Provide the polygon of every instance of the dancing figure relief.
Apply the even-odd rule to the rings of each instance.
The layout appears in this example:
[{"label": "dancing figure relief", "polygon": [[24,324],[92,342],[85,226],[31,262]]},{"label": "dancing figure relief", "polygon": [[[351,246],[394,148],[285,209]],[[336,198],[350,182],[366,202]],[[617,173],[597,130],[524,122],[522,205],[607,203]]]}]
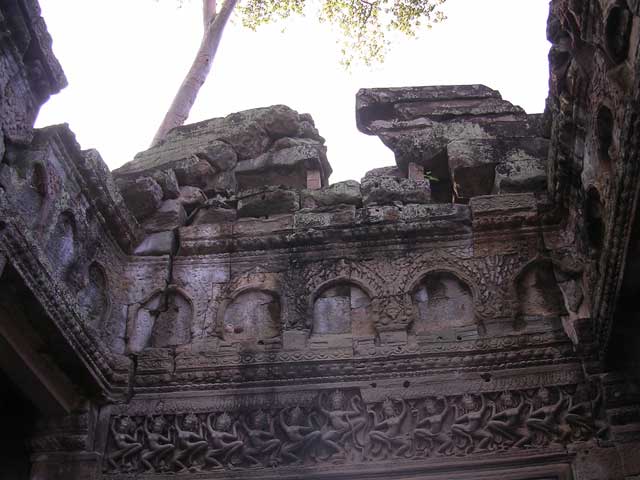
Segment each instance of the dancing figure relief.
[{"label": "dancing figure relief", "polygon": [[137,433],[137,429],[132,436],[131,432],[135,425],[129,416],[115,417],[110,426],[112,436],[116,449],[107,456],[107,460],[110,466],[114,469],[120,469],[123,471],[132,471],[134,467],[131,461],[132,457],[142,450],[143,446],[134,435]]},{"label": "dancing figure relief", "polygon": [[[280,452],[283,460],[295,463],[302,463],[312,445],[321,438],[322,432],[309,425],[306,425],[303,410],[298,406],[289,409],[284,408],[280,410],[278,418],[280,427],[284,433],[286,438],[283,444]],[[287,409],[288,411],[288,422],[286,418]]]},{"label": "dancing figure relief", "polygon": [[486,428],[487,419],[494,415],[495,411],[495,406],[493,403],[489,404],[484,395],[480,395],[480,404],[479,409],[475,399],[472,395],[466,394],[462,396],[461,403],[463,414],[457,418],[451,428],[453,434],[458,436],[466,441],[465,453],[471,453],[474,449],[475,441],[478,440],[476,451],[486,450],[489,445],[493,441],[493,436]]},{"label": "dancing figure relief", "polygon": [[361,447],[362,443],[358,440],[358,433],[366,427],[366,418],[364,414],[364,406],[360,405],[361,400],[358,396],[353,396],[348,407],[343,391],[337,390],[331,394],[330,401],[330,410],[324,407],[326,395],[324,392],[319,395],[317,403],[318,411],[325,417],[325,421],[321,428],[322,434],[320,438],[322,444],[330,450],[331,454],[337,454],[344,457],[344,445],[349,438],[354,445]]},{"label": "dancing figure relief", "polygon": [[212,448],[209,448],[205,454],[205,463],[216,467],[223,468],[225,464],[230,468],[234,468],[233,459],[242,449],[245,444],[239,439],[237,429],[238,423],[233,421],[231,417],[228,413],[224,412],[214,419],[215,414],[208,414],[206,422],[206,426]]},{"label": "dancing figure relief", "polygon": [[546,440],[552,442],[557,439],[563,440],[567,434],[567,430],[561,430],[560,426],[562,422],[562,415],[567,405],[567,398],[560,394],[558,396],[558,400],[554,403],[549,390],[545,387],[541,387],[536,393],[534,400],[534,409],[530,414],[526,422],[527,426],[538,433],[543,435]]},{"label": "dancing figure relief", "polygon": [[154,472],[158,471],[163,472],[169,470],[172,466],[172,462],[167,463],[166,458],[174,455],[175,447],[168,435],[163,434],[168,422],[161,416],[157,417],[146,417],[144,421],[144,428],[146,435],[148,448],[141,453],[141,461],[144,466],[146,472]]},{"label": "dancing figure relief", "polygon": [[487,425],[487,430],[494,433],[498,438],[493,440],[505,439],[511,442],[510,446],[517,447],[523,446],[531,442],[531,436],[525,424],[525,412],[532,407],[521,397],[518,403],[511,392],[507,391],[502,393],[499,399],[500,410],[492,416]]},{"label": "dancing figure relief", "polygon": [[176,415],[174,426],[177,437],[177,447],[174,459],[176,466],[180,468],[179,472],[194,471],[199,470],[199,466],[196,466],[197,458],[204,454],[208,447],[208,441],[203,437],[202,426],[198,418],[195,414],[191,413],[185,416],[182,428]]},{"label": "dancing figure relief", "polygon": [[128,473],[185,473],[219,469],[262,468],[270,466],[377,461],[392,458],[396,459],[473,454],[502,449],[533,447],[587,440],[606,433],[608,427],[602,413],[602,394],[590,385],[541,388],[537,389],[407,399],[387,397],[380,401],[365,403],[357,393],[338,390],[320,393],[311,404],[278,407],[267,411],[261,409],[232,412],[194,413],[139,416],[114,416],[109,427],[110,436],[104,458],[104,474]]},{"label": "dancing figure relief", "polygon": [[257,410],[251,413],[252,427],[242,418],[240,422],[240,426],[246,434],[246,440],[242,453],[243,457],[250,461],[255,466],[264,466],[263,462],[259,459],[268,455],[267,464],[274,467],[277,463],[277,454],[281,445],[281,441],[275,435],[273,418],[262,410]]},{"label": "dancing figure relief", "polygon": [[[404,432],[405,420],[407,418],[408,410],[406,403],[403,399],[394,399],[386,398],[382,404],[382,418],[379,418],[375,410],[369,410],[368,412],[373,418],[373,426],[369,433],[369,441],[366,446],[365,451],[365,458],[369,458],[376,445],[383,447],[377,452],[387,451],[394,457],[402,457],[412,448],[411,435]],[[395,404],[400,404],[400,413],[396,412]]]},{"label": "dancing figure relief", "polygon": [[[428,453],[434,452],[441,455],[449,455],[453,453],[453,441],[451,436],[448,432],[454,420],[457,416],[457,411],[456,406],[448,403],[446,398],[440,396],[436,399],[429,397],[424,402],[424,409],[427,415],[416,423],[413,434],[416,439],[424,440],[427,444]],[[418,409],[414,409],[412,413],[417,418],[419,414]],[[441,409],[438,405],[442,405]]]}]

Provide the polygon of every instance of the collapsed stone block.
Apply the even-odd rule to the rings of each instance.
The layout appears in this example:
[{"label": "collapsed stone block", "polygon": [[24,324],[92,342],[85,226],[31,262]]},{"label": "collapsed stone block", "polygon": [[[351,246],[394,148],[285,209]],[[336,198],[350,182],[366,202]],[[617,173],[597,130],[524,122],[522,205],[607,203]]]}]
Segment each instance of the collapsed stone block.
[{"label": "collapsed stone block", "polygon": [[188,215],[198,206],[201,205],[206,201],[206,197],[202,190],[196,187],[189,186],[180,187],[180,196],[178,197],[178,201],[185,209]]},{"label": "collapsed stone block", "polygon": [[411,180],[406,178],[402,178],[395,169],[392,167],[378,169],[367,172],[361,183],[362,200],[365,205],[373,204],[386,205],[396,202],[417,204],[422,203],[431,203],[431,198],[429,181],[425,179],[419,180]]},{"label": "collapsed stone block", "polygon": [[172,199],[174,200],[167,200],[162,203],[159,209],[144,222],[143,227],[147,232],[159,232],[176,228],[183,226],[187,219],[186,211],[178,200]]},{"label": "collapsed stone block", "polygon": [[163,197],[165,200],[178,198],[180,194],[178,182],[174,171],[170,169],[165,171],[158,171],[153,173],[152,177],[160,186],[163,192]]},{"label": "collapsed stone block", "polygon": [[192,225],[213,224],[227,222],[234,222],[237,218],[237,213],[235,209],[230,207],[223,202],[212,200],[208,200],[205,204],[198,209],[193,219]]},{"label": "collapsed stone block", "polygon": [[362,206],[362,199],[360,191],[360,184],[354,180],[341,181],[317,190],[306,189],[301,192],[301,203],[304,208],[312,208],[332,206],[341,204],[345,204],[358,206]]},{"label": "collapsed stone block", "polygon": [[139,221],[143,220],[149,216],[159,208],[163,197],[163,193],[161,187],[155,180],[150,177],[143,177],[132,181],[127,181],[117,180],[117,184],[126,203],[130,210]]},{"label": "collapsed stone block", "polygon": [[450,171],[454,191],[457,199],[465,202],[472,197],[491,194],[494,188],[496,159],[495,151],[497,142],[482,140],[454,141],[447,146],[447,152]]},{"label": "collapsed stone block", "polygon": [[238,217],[266,217],[273,215],[287,213],[292,213],[299,209],[300,205],[298,192],[291,190],[287,190],[276,187],[267,187],[242,191],[238,195]]},{"label": "collapsed stone block", "polygon": [[174,243],[174,231],[164,231],[162,232],[152,233],[146,236],[134,251],[134,255],[146,256],[169,255],[172,251]]},{"label": "collapsed stone block", "polygon": [[187,162],[174,168],[175,175],[178,181],[181,186],[194,186],[202,189],[206,189],[208,182],[215,174],[213,167],[205,160],[194,158],[193,161]]},{"label": "collapsed stone block", "polygon": [[325,146],[317,144],[299,145],[268,152],[255,158],[239,162],[235,171],[241,189],[260,187],[266,185],[282,185],[297,188],[307,188],[307,171],[316,171],[321,172],[321,184],[326,183],[326,161]]}]

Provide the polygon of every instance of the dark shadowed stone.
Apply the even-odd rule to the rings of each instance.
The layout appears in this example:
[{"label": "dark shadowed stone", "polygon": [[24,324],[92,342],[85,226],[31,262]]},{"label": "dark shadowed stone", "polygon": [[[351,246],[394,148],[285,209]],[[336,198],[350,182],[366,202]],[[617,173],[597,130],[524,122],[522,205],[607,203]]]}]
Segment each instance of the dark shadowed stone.
[{"label": "dark shadowed stone", "polygon": [[178,198],[180,194],[178,182],[174,170],[167,170],[165,171],[160,171],[154,172],[152,177],[160,186],[163,192],[163,199],[173,199]]},{"label": "dark shadowed stone", "polygon": [[149,177],[143,177],[132,181],[127,181],[119,180],[117,183],[125,202],[131,211],[138,220],[143,220],[154,212],[159,207],[163,197],[163,193],[161,187],[156,181]]},{"label": "dark shadowed stone", "polygon": [[179,201],[175,199],[167,200],[162,203],[159,209],[144,222],[143,227],[147,232],[157,232],[174,229],[184,225],[187,217],[185,210]]},{"label": "dark shadowed stone", "polygon": [[254,189],[243,191],[238,194],[238,217],[261,217],[286,213],[291,213],[299,209],[299,197],[297,192],[276,187],[267,187],[260,189]]},{"label": "dark shadowed stone", "polygon": [[372,204],[391,204],[395,202],[419,204],[420,203],[431,203],[431,198],[429,181],[425,179],[424,181],[402,178],[396,168],[391,167],[386,169],[376,169],[368,172],[362,180],[360,188],[362,193],[362,200],[365,205]]},{"label": "dark shadowed stone", "polygon": [[238,186],[235,171],[223,171],[210,178],[203,189],[208,196],[213,196],[220,194],[227,196],[233,195],[237,190]]},{"label": "dark shadowed stone", "polygon": [[322,172],[323,182],[326,182],[327,161],[325,152],[326,148],[316,142],[315,144],[303,144],[266,153],[253,159],[239,162],[235,170],[240,188],[253,188],[265,185],[283,185],[291,187],[306,188],[308,170],[318,170]]},{"label": "dark shadowed stone", "polygon": [[472,197],[491,194],[494,188],[496,159],[495,151],[497,146],[495,141],[478,140],[478,141],[469,140],[467,141],[455,141],[448,145],[447,150],[451,179],[456,197],[460,200],[467,200]]},{"label": "dark shadowed stone", "polygon": [[362,199],[360,191],[360,184],[354,180],[346,180],[348,181],[339,182],[323,188],[319,190],[303,190],[301,193],[301,203],[304,208],[312,208],[336,205],[341,204],[348,204],[358,206],[362,206]]},{"label": "dark shadowed stone", "polygon": [[198,210],[195,214],[192,225],[208,224],[212,224],[235,221],[237,217],[237,213],[235,209],[230,207],[223,202],[214,199],[210,199],[201,207]]},{"label": "dark shadowed stone", "polygon": [[525,159],[520,161],[512,160],[501,163],[496,167],[496,193],[513,193],[542,191],[546,190],[547,180],[547,175],[544,161],[537,159]]},{"label": "dark shadowed stone", "polygon": [[496,193],[513,193],[544,190],[546,183],[545,159],[549,142],[543,138],[512,139],[478,139],[454,141],[448,145],[447,150],[450,172],[457,198],[464,200],[476,196]]},{"label": "dark shadowed stone", "polygon": [[227,143],[220,141],[214,141],[198,154],[200,158],[205,160],[217,171],[226,171],[231,170],[237,165],[238,157],[234,149]]},{"label": "dark shadowed stone", "polygon": [[145,237],[138,247],[134,251],[134,255],[146,256],[169,255],[172,251],[174,239],[174,231],[164,231],[162,232],[152,233]]},{"label": "dark shadowed stone", "polygon": [[206,161],[201,159],[196,161],[183,164],[174,168],[175,174],[180,186],[192,186],[204,189],[207,187],[208,182],[215,174],[213,167]]},{"label": "dark shadowed stone", "polygon": [[180,195],[178,199],[179,203],[184,207],[188,215],[196,207],[202,204],[206,201],[206,197],[202,190],[196,187],[189,186],[180,187]]}]

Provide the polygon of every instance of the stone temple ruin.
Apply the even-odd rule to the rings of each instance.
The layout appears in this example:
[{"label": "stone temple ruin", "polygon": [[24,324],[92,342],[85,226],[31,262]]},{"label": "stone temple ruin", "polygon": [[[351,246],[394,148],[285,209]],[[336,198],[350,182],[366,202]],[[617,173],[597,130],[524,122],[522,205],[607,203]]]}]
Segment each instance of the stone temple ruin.
[{"label": "stone temple ruin", "polygon": [[66,84],[36,0],[1,0],[0,5],[0,411],[0,479],[397,479],[611,480],[640,478],[639,292],[640,222],[636,208],[640,186],[640,2],[636,0],[552,0],[547,33],[550,40],[550,93],[544,114],[529,114],[482,85],[368,89],[357,93],[357,124],[362,133],[378,136],[395,154],[396,166],[369,171],[362,180],[328,184],[331,168],[312,118],[284,106],[260,108],[177,128],[163,142],[111,173],[95,150],[81,150],[66,125],[32,128],[40,105]]}]

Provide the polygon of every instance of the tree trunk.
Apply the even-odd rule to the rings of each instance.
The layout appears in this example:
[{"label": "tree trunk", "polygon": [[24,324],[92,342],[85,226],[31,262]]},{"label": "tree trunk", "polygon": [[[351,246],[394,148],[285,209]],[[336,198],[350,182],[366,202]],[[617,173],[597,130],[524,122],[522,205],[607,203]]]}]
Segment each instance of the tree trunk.
[{"label": "tree trunk", "polygon": [[225,0],[220,11],[211,22],[204,21],[206,25],[198,52],[170,107],[153,139],[152,146],[156,145],[163,140],[171,129],[184,124],[194,103],[198,93],[209,73],[226,24],[238,1],[239,0]]}]

